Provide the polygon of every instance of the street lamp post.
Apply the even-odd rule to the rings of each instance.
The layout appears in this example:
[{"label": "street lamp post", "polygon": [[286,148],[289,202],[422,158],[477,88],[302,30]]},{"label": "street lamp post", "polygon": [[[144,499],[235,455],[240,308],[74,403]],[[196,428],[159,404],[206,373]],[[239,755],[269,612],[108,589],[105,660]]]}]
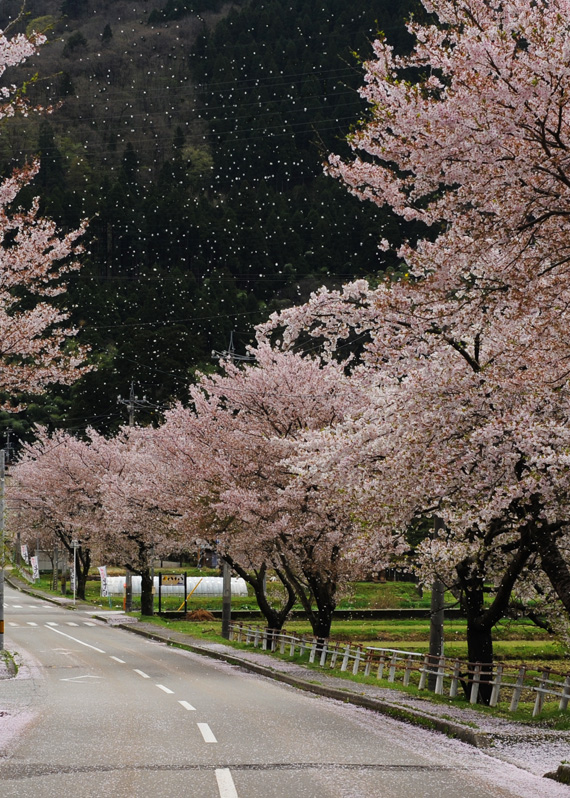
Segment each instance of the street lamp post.
[{"label": "street lamp post", "polygon": [[70,542],[73,548],[73,600],[74,606],[76,603],[77,576],[77,550],[81,543],[76,539],[74,539]]},{"label": "street lamp post", "polygon": [[222,610],[222,629],[221,634],[225,639],[229,639],[230,635],[231,611],[231,570],[229,564],[223,559],[223,587]]}]

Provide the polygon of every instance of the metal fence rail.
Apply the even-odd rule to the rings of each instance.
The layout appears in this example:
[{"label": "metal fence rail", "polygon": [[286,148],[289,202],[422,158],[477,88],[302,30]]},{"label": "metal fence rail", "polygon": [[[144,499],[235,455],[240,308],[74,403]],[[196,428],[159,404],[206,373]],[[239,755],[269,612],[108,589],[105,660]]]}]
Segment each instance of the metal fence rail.
[{"label": "metal fence rail", "polygon": [[545,667],[538,671],[530,665],[513,666],[503,663],[471,663],[461,660],[393,649],[340,643],[304,635],[298,637],[284,630],[276,630],[234,622],[230,624],[230,639],[242,643],[284,655],[307,657],[309,662],[345,672],[350,670],[353,675],[361,674],[386,680],[390,683],[401,682],[404,686],[413,685],[422,690],[433,684],[435,693],[455,698],[461,690],[473,705],[483,693],[487,704],[494,708],[502,698],[506,702],[510,697],[509,710],[515,712],[521,701],[534,702],[533,717],[538,715],[549,698],[558,700],[559,711],[567,711],[570,698],[570,671],[560,672]]}]

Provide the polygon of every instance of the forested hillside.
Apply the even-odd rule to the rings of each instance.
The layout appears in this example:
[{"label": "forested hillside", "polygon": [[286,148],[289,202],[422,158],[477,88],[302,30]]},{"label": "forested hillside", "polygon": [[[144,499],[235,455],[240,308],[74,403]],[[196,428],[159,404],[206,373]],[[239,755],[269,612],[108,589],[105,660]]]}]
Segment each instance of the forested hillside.
[{"label": "forested hillside", "polygon": [[[398,241],[401,222],[355,199],[322,172],[322,162],[328,151],[344,152],[344,138],[364,110],[356,91],[363,78],[359,60],[370,55],[370,42],[378,30],[385,30],[400,49],[407,45],[403,19],[410,13],[411,0],[298,0],[223,4],[214,0],[130,0],[30,0],[19,20],[20,0],[7,0],[0,8],[0,28],[45,30],[49,40],[26,73],[8,76],[16,83],[27,77],[27,96],[55,109],[41,118],[11,119],[0,135],[0,161],[4,173],[37,153],[43,163],[33,190],[41,195],[43,210],[70,229],[84,216],[91,218],[84,267],[62,301],[70,308],[98,368],[71,388],[50,395],[43,406],[32,405],[25,416],[4,418],[21,435],[30,421],[51,417],[53,424],[76,428],[91,424],[105,432],[126,421],[125,409],[116,401],[134,382],[135,392],[160,408],[176,397],[184,398],[195,368],[215,368],[211,351],[227,349],[231,336],[242,353],[254,326],[274,308],[298,302],[321,284],[334,285],[356,275],[373,275],[398,263],[385,263],[376,246],[381,236]],[[141,411],[136,420],[149,421],[150,415]]]}]

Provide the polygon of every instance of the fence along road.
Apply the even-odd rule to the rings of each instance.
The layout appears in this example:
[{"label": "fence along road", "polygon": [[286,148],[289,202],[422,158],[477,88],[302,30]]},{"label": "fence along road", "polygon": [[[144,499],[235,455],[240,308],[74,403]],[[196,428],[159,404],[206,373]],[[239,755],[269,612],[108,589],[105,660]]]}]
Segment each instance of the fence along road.
[{"label": "fence along road", "polygon": [[[109,794],[125,798],[144,796],[199,795],[203,798],[343,798],[350,796],[401,798],[409,796],[460,798],[556,798],[567,793],[567,787],[535,777],[456,741],[342,703],[321,699],[240,671],[236,668],[158,644],[92,620],[89,615],[63,610],[7,589],[6,594],[7,646],[22,653],[26,665],[17,679],[0,681],[1,742],[0,777],[2,798],[47,798],[68,792],[86,798]],[[7,730],[19,726],[19,733],[8,740]]]},{"label": "fence along road", "polygon": [[430,675],[435,677],[435,694],[444,695],[444,685],[449,684],[447,695],[452,699],[457,697],[460,684],[472,704],[477,703],[479,691],[484,687],[488,689],[491,707],[497,706],[502,691],[510,691],[510,712],[517,711],[523,695],[533,703],[533,718],[540,714],[546,700],[557,700],[559,711],[568,711],[570,699],[570,670],[558,671],[542,666],[539,672],[530,665],[509,666],[502,663],[471,663],[454,658],[372,646],[355,645],[350,642],[343,644],[325,639],[290,634],[284,629],[276,630],[234,622],[230,624],[230,639],[274,652],[279,650],[282,655],[287,651],[291,658],[296,654],[307,657],[309,663],[318,662],[322,667],[337,668],[343,673],[350,669],[353,675],[363,673],[366,677],[375,674],[378,679],[386,678],[391,684],[398,680],[405,686],[415,684],[419,690],[425,689]]}]

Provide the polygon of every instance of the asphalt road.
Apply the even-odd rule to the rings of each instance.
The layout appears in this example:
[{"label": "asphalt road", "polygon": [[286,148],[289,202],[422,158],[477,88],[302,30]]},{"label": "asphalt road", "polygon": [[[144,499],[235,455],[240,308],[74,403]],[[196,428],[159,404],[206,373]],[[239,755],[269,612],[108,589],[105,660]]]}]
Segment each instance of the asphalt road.
[{"label": "asphalt road", "polygon": [[0,795],[4,798],[119,797],[290,798],[507,798],[560,796],[566,788],[523,772],[459,742],[364,710],[307,694],[227,665],[161,645],[97,621],[78,611],[72,612],[5,588],[6,648],[17,652],[24,664],[17,678],[0,681]]}]

